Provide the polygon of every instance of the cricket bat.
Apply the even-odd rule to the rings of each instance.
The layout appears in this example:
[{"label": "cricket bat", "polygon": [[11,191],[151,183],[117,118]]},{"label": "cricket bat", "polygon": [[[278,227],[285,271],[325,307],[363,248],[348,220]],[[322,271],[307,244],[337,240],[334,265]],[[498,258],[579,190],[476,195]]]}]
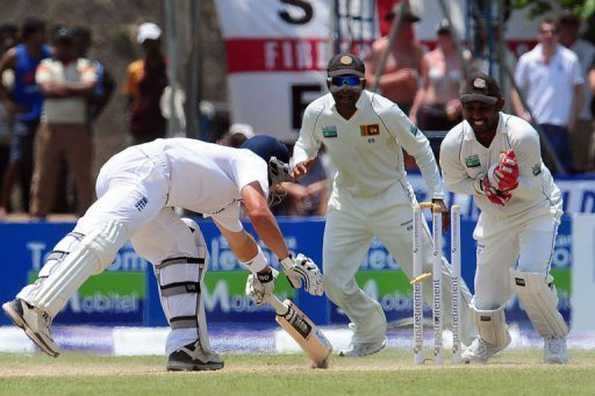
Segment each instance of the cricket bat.
[{"label": "cricket bat", "polygon": [[291,300],[287,299],[283,302],[274,295],[272,295],[265,300],[272,306],[276,312],[276,321],[300,346],[309,356],[313,363],[312,368],[327,368],[330,355],[332,351],[332,346],[328,340],[317,327],[308,316],[303,313]]}]

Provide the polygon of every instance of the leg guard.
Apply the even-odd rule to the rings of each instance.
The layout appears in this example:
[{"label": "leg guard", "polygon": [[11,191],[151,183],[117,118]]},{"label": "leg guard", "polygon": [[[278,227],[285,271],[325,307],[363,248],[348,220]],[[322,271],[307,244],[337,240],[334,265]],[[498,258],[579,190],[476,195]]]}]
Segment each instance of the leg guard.
[{"label": "leg guard", "polygon": [[42,269],[40,279],[35,283],[24,288],[16,297],[47,313],[53,318],[64,306],[68,300],[90,276],[102,272],[112,263],[117,252],[129,237],[126,227],[121,223],[114,221],[108,221],[102,226],[82,238],[79,243],[74,243],[71,233],[57,244],[57,248],[61,246],[74,246],[73,250],[68,253],[62,250],[63,255],[57,253],[49,263],[50,267]]},{"label": "leg guard", "polygon": [[180,237],[177,242],[192,244],[188,246],[184,246],[182,250],[186,252],[191,251],[197,252],[192,256],[181,256],[168,258],[155,265],[162,306],[172,331],[168,337],[166,351],[169,355],[182,346],[198,340],[200,344],[200,348],[206,352],[210,352],[207,326],[203,300],[201,292],[204,288],[203,280],[208,267],[208,255],[205,241],[197,224],[189,219],[182,219],[187,226],[185,232],[191,231],[191,237]]},{"label": "leg guard", "polygon": [[558,299],[555,287],[553,283],[553,278],[549,275],[547,281],[543,273],[525,272],[512,270],[513,284],[523,307],[535,329],[542,337],[563,337],[567,335],[569,331],[568,327],[562,316],[557,309]]},{"label": "leg guard", "polygon": [[474,320],[478,328],[480,338],[495,348],[504,348],[510,341],[510,337],[507,329],[504,309],[504,305],[495,310],[483,310],[477,309],[472,303],[471,307],[473,312]]}]

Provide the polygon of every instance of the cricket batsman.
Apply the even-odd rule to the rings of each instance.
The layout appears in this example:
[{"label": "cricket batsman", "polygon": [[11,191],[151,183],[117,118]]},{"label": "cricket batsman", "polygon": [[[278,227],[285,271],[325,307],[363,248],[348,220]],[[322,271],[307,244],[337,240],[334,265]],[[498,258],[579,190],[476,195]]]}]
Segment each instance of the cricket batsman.
[{"label": "cricket batsman", "polygon": [[240,210],[242,205],[257,234],[278,258],[292,287],[302,287],[312,295],[322,295],[322,276],[316,265],[303,255],[291,256],[275,219],[268,207],[267,198],[276,194],[282,182],[289,179],[289,153],[286,146],[272,137],[260,135],[247,140],[240,150],[186,138],[158,139],[152,142],[130,147],[112,157],[100,170],[96,187],[98,199],[78,221],[73,231],[60,240],[42,268],[36,281],[22,289],[13,301],[3,304],[3,310],[43,352],[53,357],[59,356],[59,350],[50,333],[51,321],[63,308],[69,299],[88,278],[105,270],[113,261],[118,250],[130,239],[136,252],[154,265],[163,309],[171,329],[166,343],[167,369],[175,371],[214,370],[223,368],[223,359],[209,348],[203,297],[204,287],[203,280],[208,267],[208,253],[204,238],[197,224],[189,219],[179,219],[172,207],[181,207],[211,217],[241,264],[251,272],[246,289],[259,305],[273,292],[278,272],[269,266],[268,259],[250,234],[245,231],[240,220]]},{"label": "cricket batsman", "polygon": [[477,244],[477,266],[475,278],[475,294],[472,301],[472,311],[480,334],[461,355],[466,362],[485,362],[495,354],[508,346],[511,340],[506,324],[504,309],[512,294],[516,293],[535,330],[544,338],[544,360],[548,363],[566,363],[568,359],[566,345],[567,325],[557,308],[558,299],[552,277],[549,273],[552,254],[562,211],[561,195],[541,157],[539,136],[535,129],[523,119],[501,112],[504,101],[497,83],[486,74],[475,74],[470,77],[462,91],[461,98],[464,121],[450,130],[441,145],[440,160],[446,186],[451,192],[472,195],[481,211],[474,233]]},{"label": "cricket batsman", "polygon": [[[378,237],[408,276],[412,278],[412,228],[413,218],[412,207],[416,200],[413,190],[406,178],[402,148],[414,156],[434,202],[440,205],[447,216],[440,174],[428,140],[407,117],[396,104],[380,95],[366,90],[364,63],[352,53],[340,53],[329,61],[327,85],[330,92],[309,104],[305,111],[298,141],[295,145],[291,163],[293,176],[298,177],[307,173],[322,144],[326,146],[327,152],[337,172],[329,202],[323,241],[324,286],[327,296],[346,313],[352,323],[353,335],[350,347],[338,353],[343,356],[357,357],[376,353],[386,346],[386,317],[380,304],[365,294],[355,281],[355,276],[374,236]],[[468,307],[471,296],[466,286],[462,285],[463,305],[461,313],[464,344],[469,345],[476,333]],[[428,233],[423,244],[425,262],[424,271],[431,272],[431,241]],[[443,284],[450,284],[451,270],[445,261],[442,270]],[[424,300],[430,305],[432,299],[432,289],[428,280],[424,289]],[[446,288],[443,298],[445,312],[450,312],[450,291]],[[445,318],[448,325],[451,318]]]}]

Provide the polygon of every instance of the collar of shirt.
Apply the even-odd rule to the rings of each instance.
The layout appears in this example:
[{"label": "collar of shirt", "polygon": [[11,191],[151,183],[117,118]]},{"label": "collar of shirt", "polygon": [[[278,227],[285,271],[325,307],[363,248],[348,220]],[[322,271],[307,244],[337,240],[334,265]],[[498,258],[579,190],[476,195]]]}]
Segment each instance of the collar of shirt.
[{"label": "collar of shirt", "polygon": [[[543,51],[543,46],[541,43],[537,44],[533,50],[536,57],[536,60],[545,65]],[[557,44],[554,52],[550,59],[550,62],[547,64],[550,64],[559,56],[560,52],[560,44]]]},{"label": "collar of shirt", "polygon": [[[356,109],[359,109],[363,107],[367,102],[368,101],[367,94],[368,91],[364,89],[355,104]],[[331,93],[329,93],[331,106],[331,108],[336,114],[336,104],[334,98]]]}]

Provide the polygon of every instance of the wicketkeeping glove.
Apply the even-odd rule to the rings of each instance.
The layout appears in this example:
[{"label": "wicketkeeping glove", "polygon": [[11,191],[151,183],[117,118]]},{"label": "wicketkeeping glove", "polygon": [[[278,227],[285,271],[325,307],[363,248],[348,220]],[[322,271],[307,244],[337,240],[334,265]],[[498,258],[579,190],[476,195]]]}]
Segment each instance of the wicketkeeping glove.
[{"label": "wicketkeeping glove", "polygon": [[499,162],[497,165],[492,167],[488,173],[491,185],[493,185],[498,191],[511,191],[517,187],[519,183],[518,181],[520,174],[519,166],[515,154],[513,150],[509,150],[501,154]]},{"label": "wicketkeeping glove", "polygon": [[491,184],[488,175],[486,175],[480,178],[480,188],[482,193],[493,203],[498,205],[503,206],[510,200],[512,196],[510,192],[506,191],[500,191]]},{"label": "wicketkeeping glove", "polygon": [[272,295],[275,288],[275,283],[279,273],[276,269],[271,268],[273,272],[267,273],[250,273],[247,279],[245,289],[246,295],[252,297],[257,305],[261,305],[268,296]]},{"label": "wicketkeeping glove", "polygon": [[298,288],[303,287],[306,292],[312,295],[319,296],[323,294],[323,287],[322,274],[316,264],[308,257],[300,253],[294,259],[291,255],[280,261],[281,264],[290,284],[294,288]]}]

